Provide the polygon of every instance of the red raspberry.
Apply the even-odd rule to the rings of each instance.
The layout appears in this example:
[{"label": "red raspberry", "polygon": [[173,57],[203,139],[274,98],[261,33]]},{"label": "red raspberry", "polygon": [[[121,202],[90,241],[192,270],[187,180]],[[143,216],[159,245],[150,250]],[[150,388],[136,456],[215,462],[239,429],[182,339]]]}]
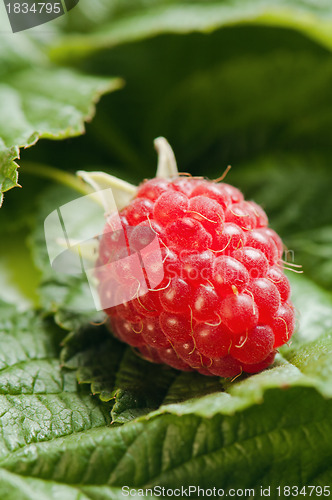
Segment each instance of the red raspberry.
[{"label": "red raspberry", "polygon": [[[273,362],[277,348],[289,341],[294,329],[294,309],[289,299],[290,287],[281,265],[282,243],[278,235],[269,227],[266,214],[256,203],[245,201],[241,192],[230,185],[204,179],[178,175],[167,179],[159,178],[144,181],[138,188],[133,200],[120,212],[121,229],[109,216],[100,244],[98,267],[96,274],[99,280],[99,292],[115,336],[134,347],[144,358],[157,363],[165,363],[180,370],[188,371],[195,370],[203,374],[233,377],[242,372],[254,373],[266,368]],[[119,296],[125,289],[131,300],[106,307],[107,301]],[[130,257],[137,255],[143,280],[137,278]],[[149,249],[156,237],[161,250]]]}]

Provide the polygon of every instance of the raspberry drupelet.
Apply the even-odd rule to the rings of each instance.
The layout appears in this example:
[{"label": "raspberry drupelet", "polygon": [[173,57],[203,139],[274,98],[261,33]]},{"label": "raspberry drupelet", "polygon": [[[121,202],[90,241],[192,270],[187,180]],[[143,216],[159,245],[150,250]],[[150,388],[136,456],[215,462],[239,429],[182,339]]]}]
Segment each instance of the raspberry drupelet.
[{"label": "raspberry drupelet", "polygon": [[121,231],[110,233],[110,216],[100,243],[98,266],[104,270],[98,273],[101,302],[105,293],[111,294],[109,282],[115,295],[117,287],[130,286],[131,267],[124,257],[132,255],[147,247],[153,236],[158,238],[162,260],[151,252],[146,254],[142,267],[145,277],[162,270],[162,278],[158,286],[147,286],[146,293],[139,295],[133,286],[130,301],[105,308],[112,333],[119,339],[134,347],[141,356],[154,363],[165,363],[177,369],[187,371],[195,370],[206,375],[233,377],[243,372],[252,373],[260,371],[273,363],[277,348],[288,342],[294,330],[295,314],[290,298],[290,287],[281,265],[283,247],[281,239],[268,225],[268,219],[263,209],[252,201],[246,201],[238,189],[226,183],[176,174],[175,162],[167,141],[159,139],[160,161],[156,178],[142,182],[128,203],[120,211]]}]

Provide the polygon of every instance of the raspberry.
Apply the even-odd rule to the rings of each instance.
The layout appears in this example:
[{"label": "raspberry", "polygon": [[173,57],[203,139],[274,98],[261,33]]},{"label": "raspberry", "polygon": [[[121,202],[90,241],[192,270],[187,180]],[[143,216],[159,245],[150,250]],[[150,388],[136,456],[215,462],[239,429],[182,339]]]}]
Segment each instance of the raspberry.
[{"label": "raspberry", "polygon": [[197,323],[193,331],[194,344],[200,353],[210,358],[219,358],[227,355],[232,343],[232,333],[222,324],[216,326],[200,322],[202,323]]},{"label": "raspberry", "polygon": [[222,227],[217,227],[213,235],[213,240],[212,249],[219,253],[223,253],[225,255],[231,255],[233,251],[234,251],[244,246],[245,237],[244,233],[240,227],[235,224],[231,223],[225,223],[220,226]]},{"label": "raspberry", "polygon": [[[289,341],[294,329],[294,310],[290,300],[290,286],[281,266],[282,242],[278,235],[268,227],[268,219],[263,209],[254,202],[246,200],[238,189],[226,183],[174,174],[174,162],[171,167],[172,175],[145,180],[137,189],[133,197],[121,211],[119,220],[113,215],[108,217],[100,243],[96,272],[101,302],[110,319],[110,326],[116,337],[134,347],[140,355],[151,362],[164,363],[183,371],[195,370],[203,374],[225,377],[234,377],[242,372],[255,373],[268,367],[273,363],[277,348]],[[144,282],[134,276],[138,261]],[[120,298],[125,289],[131,299],[121,303]],[[160,248],[152,248],[156,239]],[[135,264],[130,257],[136,257]]]},{"label": "raspberry", "polygon": [[215,258],[213,264],[212,268],[211,281],[217,292],[221,297],[228,295],[232,296],[232,292],[236,292],[244,290],[249,282],[249,273],[243,264],[237,260],[231,257],[224,255]]},{"label": "raspberry", "polygon": [[188,198],[183,194],[179,192],[172,190],[168,190],[161,195],[156,199],[153,211],[154,219],[161,224],[167,226],[169,221],[173,221],[179,218],[183,218],[186,214],[188,208],[189,202]]},{"label": "raspberry", "polygon": [[238,334],[246,332],[258,324],[258,310],[254,301],[254,297],[244,294],[236,294],[228,295],[225,299],[221,301],[220,310],[219,309],[222,321],[234,334]]},{"label": "raspberry", "polygon": [[246,334],[239,337],[238,341],[232,343],[230,350],[230,354],[236,359],[242,363],[249,364],[254,364],[262,362],[269,355],[273,348],[274,342],[274,334],[270,326],[266,325],[260,325],[246,332]]}]

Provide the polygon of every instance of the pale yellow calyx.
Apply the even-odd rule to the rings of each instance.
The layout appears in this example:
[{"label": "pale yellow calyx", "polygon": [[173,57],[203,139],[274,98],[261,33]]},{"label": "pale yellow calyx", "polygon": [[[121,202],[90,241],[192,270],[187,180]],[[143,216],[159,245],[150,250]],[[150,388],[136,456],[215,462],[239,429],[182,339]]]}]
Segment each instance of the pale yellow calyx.
[{"label": "pale yellow calyx", "polygon": [[170,145],[167,140],[163,137],[159,137],[154,140],[154,146],[157,151],[158,155],[158,163],[157,168],[156,177],[165,179],[175,177],[178,175],[178,170],[176,161],[174,153]]},{"label": "pale yellow calyx", "polygon": [[[137,187],[127,182],[112,175],[99,171],[94,172],[78,171],[77,175],[81,178],[94,189],[97,199],[103,206],[106,214],[110,213],[114,210],[113,201],[110,200],[108,195],[109,191],[104,191],[110,189],[112,190],[114,201],[118,210],[120,210],[129,204],[131,200],[135,195],[137,191]],[[110,206],[110,202],[111,202],[112,206]]]},{"label": "pale yellow calyx", "polygon": [[[138,187],[114,176],[101,171],[88,172],[81,170],[77,172],[77,176],[84,180],[94,191],[93,197],[96,202],[103,206],[106,215],[114,212],[114,201],[118,211],[126,207],[135,196],[137,192]],[[175,157],[172,149],[167,140],[161,136],[155,139],[154,144],[158,154],[158,161],[156,177],[167,179],[178,176],[178,171]],[[109,199],[110,188],[114,199]]]}]

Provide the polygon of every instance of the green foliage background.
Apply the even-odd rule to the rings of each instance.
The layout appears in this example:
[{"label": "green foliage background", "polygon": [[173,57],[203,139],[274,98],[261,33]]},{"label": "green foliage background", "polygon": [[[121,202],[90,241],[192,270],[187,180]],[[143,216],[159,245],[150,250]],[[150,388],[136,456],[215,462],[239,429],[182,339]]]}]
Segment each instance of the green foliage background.
[{"label": "green foliage background", "polygon": [[[98,500],[122,498],[121,487],[184,486],[252,488],[282,485],[331,485],[332,471],[332,294],[332,199],[331,195],[332,97],[332,5],[322,0],[224,0],[206,1],[146,0],[134,1],[81,0],[74,10],[45,27],[13,35],[0,4],[0,185],[5,198],[0,213],[0,497],[7,500],[28,499]],[[43,220],[57,206],[78,196],[79,185],[69,174],[79,170],[103,170],[135,182],[154,175],[156,160],[151,141],[160,134],[166,137],[174,148],[180,170],[217,178],[229,163],[233,166],[227,180],[266,208],[272,227],[278,231],[304,271],[304,276],[290,276],[298,319],[298,330],[290,347],[283,347],[273,367],[260,374],[231,381],[184,373],[144,362],[125,346],[112,339],[104,328],[90,325],[91,320],[101,319],[90,309],[85,281],[54,274],[48,264],[43,233]]]}]

